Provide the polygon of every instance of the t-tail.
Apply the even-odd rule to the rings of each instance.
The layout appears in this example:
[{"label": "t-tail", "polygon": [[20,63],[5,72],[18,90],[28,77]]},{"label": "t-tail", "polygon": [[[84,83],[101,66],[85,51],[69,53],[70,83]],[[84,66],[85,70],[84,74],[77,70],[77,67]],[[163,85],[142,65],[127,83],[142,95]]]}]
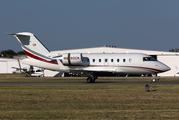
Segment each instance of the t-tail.
[{"label": "t-tail", "polygon": [[[34,34],[27,32],[22,32],[20,33],[13,34],[11,33],[7,33],[8,35],[12,35],[16,37],[20,44],[22,48],[28,57],[30,59],[27,59],[23,60],[23,63],[31,65],[38,67],[44,68],[52,70],[58,70],[59,72],[59,66],[61,70],[64,66],[60,63],[58,62],[60,61],[55,61],[53,60],[50,52],[38,39]],[[66,69],[65,67],[64,69]]]},{"label": "t-tail", "polygon": [[18,41],[19,41],[22,48],[28,57],[39,59],[41,59],[50,60],[48,56],[49,56],[50,52],[35,36],[34,34],[27,32],[20,32],[22,33],[18,33],[14,34],[8,33],[8,35],[12,35],[16,37]]}]

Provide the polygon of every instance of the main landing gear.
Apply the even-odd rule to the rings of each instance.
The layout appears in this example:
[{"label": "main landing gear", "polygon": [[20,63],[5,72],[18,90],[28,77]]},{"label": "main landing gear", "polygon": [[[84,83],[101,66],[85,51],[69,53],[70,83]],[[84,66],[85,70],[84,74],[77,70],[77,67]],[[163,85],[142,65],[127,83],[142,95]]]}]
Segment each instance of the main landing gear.
[{"label": "main landing gear", "polygon": [[91,76],[87,78],[87,82],[90,83],[94,83],[97,78],[97,76]]},{"label": "main landing gear", "polygon": [[87,80],[88,83],[92,83],[96,81],[95,80],[94,77],[88,77]]}]

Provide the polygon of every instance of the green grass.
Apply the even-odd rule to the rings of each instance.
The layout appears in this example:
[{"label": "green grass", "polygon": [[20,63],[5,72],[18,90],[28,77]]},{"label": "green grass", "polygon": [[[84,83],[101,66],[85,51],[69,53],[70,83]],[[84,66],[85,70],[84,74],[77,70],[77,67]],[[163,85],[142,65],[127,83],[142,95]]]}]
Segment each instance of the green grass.
[{"label": "green grass", "polygon": [[84,119],[146,119],[179,119],[179,86],[153,86],[150,92],[145,92],[144,86],[136,85],[127,85],[123,86],[118,86],[9,86],[0,86],[0,119]]}]

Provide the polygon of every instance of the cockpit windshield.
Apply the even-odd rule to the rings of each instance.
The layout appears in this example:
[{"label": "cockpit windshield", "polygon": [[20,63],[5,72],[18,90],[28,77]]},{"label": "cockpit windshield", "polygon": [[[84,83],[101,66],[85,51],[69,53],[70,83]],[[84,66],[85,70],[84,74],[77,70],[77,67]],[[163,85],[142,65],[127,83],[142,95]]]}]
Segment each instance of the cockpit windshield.
[{"label": "cockpit windshield", "polygon": [[143,57],[143,61],[157,61],[155,58],[151,57]]}]

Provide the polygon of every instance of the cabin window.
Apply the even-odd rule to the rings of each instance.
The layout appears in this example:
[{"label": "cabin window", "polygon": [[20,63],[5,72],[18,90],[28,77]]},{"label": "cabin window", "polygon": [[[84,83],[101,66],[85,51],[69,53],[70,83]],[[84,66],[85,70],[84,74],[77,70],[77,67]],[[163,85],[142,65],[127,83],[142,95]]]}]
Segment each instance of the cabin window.
[{"label": "cabin window", "polygon": [[112,64],[114,60],[112,58],[111,60]]},{"label": "cabin window", "polygon": [[123,59],[123,62],[127,61],[125,60],[127,59]]},{"label": "cabin window", "polygon": [[93,62],[95,62],[95,59],[93,59]]},{"label": "cabin window", "polygon": [[132,59],[129,59],[129,62],[132,62]]},{"label": "cabin window", "polygon": [[99,63],[101,63],[101,59],[99,59]]},{"label": "cabin window", "polygon": [[121,60],[117,59],[117,63],[118,62]]},{"label": "cabin window", "polygon": [[105,59],[105,63],[106,62],[109,60]]}]

